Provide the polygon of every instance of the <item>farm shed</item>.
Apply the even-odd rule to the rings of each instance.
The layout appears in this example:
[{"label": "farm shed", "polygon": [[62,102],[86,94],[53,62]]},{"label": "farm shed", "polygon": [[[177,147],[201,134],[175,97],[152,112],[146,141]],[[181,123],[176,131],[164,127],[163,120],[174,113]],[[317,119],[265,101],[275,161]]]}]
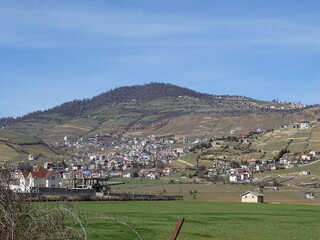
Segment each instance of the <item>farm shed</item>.
[{"label": "farm shed", "polygon": [[250,191],[248,191],[242,194],[241,195],[241,202],[260,203],[263,203],[264,201],[264,195],[261,193]]},{"label": "farm shed", "polygon": [[315,193],[313,192],[308,192],[306,193],[305,194],[306,198],[311,199],[315,199],[316,197],[315,198]]}]

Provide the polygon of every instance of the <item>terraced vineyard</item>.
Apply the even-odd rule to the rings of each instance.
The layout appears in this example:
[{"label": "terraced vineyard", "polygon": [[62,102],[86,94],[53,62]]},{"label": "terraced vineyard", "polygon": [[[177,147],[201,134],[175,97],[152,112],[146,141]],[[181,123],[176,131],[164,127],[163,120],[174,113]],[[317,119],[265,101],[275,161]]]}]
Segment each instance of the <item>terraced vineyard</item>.
[{"label": "terraced vineyard", "polygon": [[0,129],[0,160],[2,161],[17,162],[24,161],[28,159],[28,155],[32,154],[48,156],[54,156],[58,154],[53,150],[41,140],[28,134],[23,133],[9,130],[5,129]]},{"label": "terraced vineyard", "polygon": [[[199,158],[198,164],[211,167],[213,160],[226,160],[239,161],[237,162],[246,161],[252,159],[264,160],[276,156],[282,149],[288,149],[291,155],[312,151],[320,151],[320,134],[319,136],[320,123],[314,123],[311,128],[302,129],[292,128],[283,128],[260,134],[256,134],[250,137],[248,142],[219,141],[213,144],[211,148],[194,153],[173,163],[174,166],[181,167],[187,167],[192,165],[196,165],[196,159]],[[234,136],[231,133],[230,136]]]}]

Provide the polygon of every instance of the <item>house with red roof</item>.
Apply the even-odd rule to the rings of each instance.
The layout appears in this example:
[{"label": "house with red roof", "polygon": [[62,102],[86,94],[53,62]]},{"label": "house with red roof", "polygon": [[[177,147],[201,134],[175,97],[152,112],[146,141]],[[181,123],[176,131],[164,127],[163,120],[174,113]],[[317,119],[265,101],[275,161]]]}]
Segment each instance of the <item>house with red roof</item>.
[{"label": "house with red roof", "polygon": [[41,167],[34,168],[31,172],[27,171],[23,171],[20,176],[20,187],[21,191],[28,191],[31,187],[37,187],[58,188],[60,186],[61,182],[61,177],[53,170],[48,170],[41,166]]}]

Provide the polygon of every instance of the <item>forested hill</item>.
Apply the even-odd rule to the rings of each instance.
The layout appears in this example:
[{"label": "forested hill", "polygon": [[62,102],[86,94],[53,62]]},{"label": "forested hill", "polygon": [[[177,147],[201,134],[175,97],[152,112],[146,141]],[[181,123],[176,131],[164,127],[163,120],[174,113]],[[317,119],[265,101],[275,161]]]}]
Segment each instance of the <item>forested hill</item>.
[{"label": "forested hill", "polygon": [[15,120],[23,120],[32,117],[32,118],[39,114],[57,114],[70,117],[80,117],[86,114],[86,113],[94,111],[100,107],[105,105],[109,105],[123,103],[128,102],[133,100],[144,101],[149,101],[161,98],[168,97],[174,97],[185,96],[205,100],[209,100],[216,95],[203,94],[187,88],[180,87],[175,85],[163,83],[158,83],[152,82],[152,83],[143,85],[125,86],[114,89],[101,94],[90,99],[76,100],[64,103],[60,105],[47,110],[41,111],[37,111],[15,119],[11,117],[5,118],[0,119],[0,125],[6,125],[10,123],[15,122]]},{"label": "forested hill", "polygon": [[0,119],[0,125],[8,125],[12,126],[18,123],[23,123],[17,127],[24,131],[26,122],[39,130],[43,129],[36,123],[41,123],[52,127],[70,122],[76,119],[94,119],[95,123],[87,123],[87,127],[94,130],[98,125],[102,125],[107,128],[125,129],[134,128],[144,129],[153,126],[162,126],[171,119],[183,116],[208,115],[219,117],[227,117],[248,116],[248,114],[257,114],[267,115],[275,113],[282,115],[286,115],[292,113],[303,112],[304,108],[287,103],[274,101],[261,101],[239,96],[203,94],[189,89],[169,84],[152,82],[150,84],[120,87],[101,94],[90,99],[76,100],[64,103],[60,105],[47,110],[34,112],[18,118],[4,118]]},{"label": "forested hill", "polygon": [[117,88],[101,94],[90,99],[78,100],[73,101],[65,103],[61,105],[48,110],[45,112],[52,113],[56,113],[61,114],[67,116],[79,117],[86,113],[91,112],[102,106],[129,102],[133,100],[142,101],[150,101],[161,98],[166,97],[171,97],[186,96],[203,99],[210,97],[210,95],[199,93],[195,91],[185,88],[177,86],[171,84],[159,83],[149,83],[151,84],[142,85],[126,86]]}]

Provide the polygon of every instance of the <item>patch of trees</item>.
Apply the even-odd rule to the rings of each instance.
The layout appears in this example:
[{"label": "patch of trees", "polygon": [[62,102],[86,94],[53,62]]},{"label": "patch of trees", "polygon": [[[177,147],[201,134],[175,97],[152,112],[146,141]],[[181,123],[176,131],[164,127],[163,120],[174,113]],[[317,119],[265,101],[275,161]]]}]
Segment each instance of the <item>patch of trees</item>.
[{"label": "patch of trees", "polygon": [[226,139],[226,141],[231,142],[239,142],[239,137],[233,136],[228,136]]},{"label": "patch of trees", "polygon": [[10,124],[14,122],[15,120],[15,118],[11,117],[3,117],[5,118],[0,118],[0,127],[5,127],[5,126]]},{"label": "patch of trees", "polygon": [[227,181],[225,177],[220,175],[215,175],[211,177],[207,177],[206,180],[206,181],[216,183],[227,183]]},{"label": "patch of trees", "polygon": [[280,160],[278,159],[282,158],[282,156],[288,153],[290,153],[290,151],[286,148],[284,149],[283,149],[275,156],[273,157],[277,160]]},{"label": "patch of trees", "polygon": [[211,147],[212,146],[211,142],[201,142],[203,143],[199,143],[195,145],[192,147],[191,147],[190,151],[195,152],[193,151],[199,150],[203,150]]},{"label": "patch of trees", "polygon": [[204,178],[205,174],[207,174],[207,170],[206,166],[199,166],[195,174],[198,178]]}]

